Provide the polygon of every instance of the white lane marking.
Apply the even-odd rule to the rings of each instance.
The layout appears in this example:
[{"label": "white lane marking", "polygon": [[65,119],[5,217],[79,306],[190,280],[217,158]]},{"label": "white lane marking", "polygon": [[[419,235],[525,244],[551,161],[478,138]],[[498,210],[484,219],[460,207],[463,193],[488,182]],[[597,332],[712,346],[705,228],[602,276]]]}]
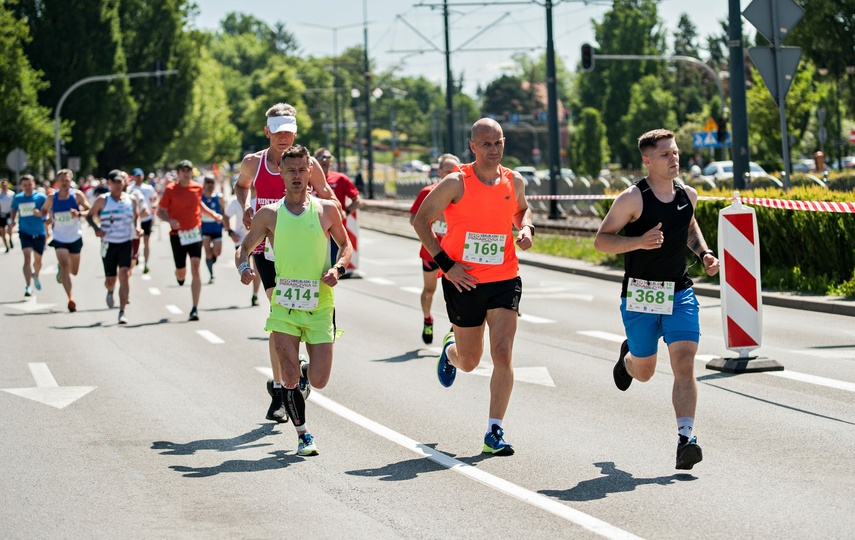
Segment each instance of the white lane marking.
[{"label": "white lane marking", "polygon": [[49,369],[46,363],[29,363],[28,365],[37,387],[42,388],[55,388],[59,386]]},{"label": "white lane marking", "polygon": [[[514,366],[514,382],[524,382],[541,385],[549,387],[554,387],[556,386],[546,367],[522,367]],[[489,364],[481,364],[471,372],[471,374],[486,377],[491,377],[493,372],[493,366]]]},{"label": "white lane marking", "polygon": [[420,295],[422,293],[422,289],[418,287],[401,287],[400,289],[403,291]]},{"label": "white lane marking", "polygon": [[843,381],[786,370],[785,371],[765,372],[766,374],[774,376],[827,387],[853,392],[855,392],[855,383]]},{"label": "white lane marking", "polygon": [[198,330],[195,332],[208,341],[213,344],[222,344],[225,342],[217,336],[212,332],[208,330]]},{"label": "white lane marking", "polygon": [[607,332],[592,330],[594,331],[579,331],[576,333],[583,335],[616,343],[622,343],[626,339],[624,336]]},{"label": "white lane marking", "polygon": [[145,281],[149,281],[152,279],[150,274],[143,274],[142,276],[141,274],[141,279]]},{"label": "white lane marking", "polygon": [[801,349],[793,352],[828,359],[844,359],[846,360],[855,359],[855,350],[850,349],[848,350],[818,349]]},{"label": "white lane marking", "polygon": [[182,314],[183,312],[178,306],[172,305],[165,305],[166,308],[170,313],[178,315],[178,314]]},{"label": "white lane marking", "polygon": [[7,307],[26,312],[32,312],[45,309],[50,309],[57,304],[49,303],[41,304],[37,302],[35,295],[28,300],[22,303],[16,304],[7,304],[6,307]]},{"label": "white lane marking", "polygon": [[420,264],[420,260],[418,256],[405,258],[368,258],[362,257],[359,262],[379,266],[415,266]]},{"label": "white lane marking", "polygon": [[532,315],[526,313],[523,313],[519,316],[519,320],[536,324],[544,324],[555,323],[556,321]]},{"label": "white lane marking", "polygon": [[365,280],[380,285],[394,285],[394,281],[389,280],[384,278],[374,277],[366,277]]},{"label": "white lane marking", "polygon": [[149,290],[150,294],[154,296],[158,296],[161,295],[161,292],[158,288],[154,287],[150,287]]},{"label": "white lane marking", "polygon": [[273,379],[273,372],[272,368],[268,367],[256,367],[255,369],[260,373],[265,376],[269,379]]},{"label": "white lane marking", "polygon": [[527,291],[525,294],[525,300],[534,299],[567,300],[578,300],[588,302],[592,302],[594,297],[593,295],[580,294],[563,292],[551,293],[536,293],[532,294]]},{"label": "white lane marking", "polygon": [[321,407],[415,453],[447,468],[451,471],[478,481],[491,488],[511,496],[530,505],[534,506],[601,536],[612,539],[635,539],[639,537],[603,521],[542,495],[490,474],[473,466],[453,458],[441,452],[407,437],[359,414],[313,391],[309,399]]},{"label": "white lane marking", "polygon": [[695,359],[697,362],[701,362],[706,363],[714,359],[719,357],[720,356],[709,354],[696,354]]}]

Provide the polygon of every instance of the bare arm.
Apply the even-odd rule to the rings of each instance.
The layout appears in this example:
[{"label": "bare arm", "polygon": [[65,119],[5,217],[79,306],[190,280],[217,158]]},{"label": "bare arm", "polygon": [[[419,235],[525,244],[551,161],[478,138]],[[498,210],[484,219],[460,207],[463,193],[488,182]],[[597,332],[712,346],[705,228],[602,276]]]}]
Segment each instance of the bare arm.
[{"label": "bare arm", "polygon": [[661,245],[662,234],[660,230],[661,223],[643,235],[638,237],[621,236],[618,234],[626,224],[635,220],[640,216],[642,208],[642,199],[640,191],[633,185],[618,196],[601,224],[596,236],[594,244],[596,250],[606,253],[624,253],[640,249],[658,249]]},{"label": "bare arm", "polygon": [[[709,249],[699,225],[693,215],[688,228],[688,236],[687,245],[692,252],[702,260],[706,271],[709,276],[713,276],[717,274],[719,270],[719,260],[711,253],[703,253],[709,250]],[[693,188],[686,186],[685,190],[694,208],[697,206],[697,192]]]},{"label": "bare arm", "polygon": [[525,197],[525,183],[521,175],[515,172],[514,175],[514,184],[517,197],[517,211],[513,217],[513,222],[519,231],[516,242],[519,247],[524,250],[531,249],[533,242],[533,237],[532,232],[534,229],[532,223],[532,217],[530,208]]},{"label": "bare arm", "polygon": [[327,181],[322,168],[316,158],[310,157],[312,168],[311,176],[309,181],[311,185],[317,193],[319,198],[333,200],[337,201],[334,194]]},{"label": "bare arm", "polygon": [[235,264],[240,274],[240,279],[243,284],[247,284],[251,283],[255,276],[255,270],[248,266],[245,267],[241,273],[241,267],[247,263],[248,256],[275,227],[276,215],[276,211],[266,205],[260,209],[253,220],[247,234],[237,250],[235,254]]},{"label": "bare arm", "polygon": [[[102,238],[107,234],[100,228],[100,211],[104,208],[105,200],[106,200],[105,195],[100,195],[95,201],[87,213],[86,219],[89,224],[95,231],[96,236]],[[97,215],[98,221],[94,220]]]},{"label": "bare arm", "polygon": [[[353,249],[343,222],[339,208],[331,202],[324,202],[324,215],[329,224],[329,232],[332,239],[340,246],[339,257],[335,264],[340,264],[346,268],[350,262]],[[335,286],[338,282],[339,278],[339,272],[333,267],[325,272],[320,280],[331,287]]]},{"label": "bare arm", "polygon": [[240,172],[238,179],[233,189],[235,197],[243,210],[243,221],[245,228],[250,229],[252,217],[254,214],[254,209],[249,207],[249,196],[251,191],[253,180],[261,163],[259,154],[251,154],[244,157],[241,163]]}]

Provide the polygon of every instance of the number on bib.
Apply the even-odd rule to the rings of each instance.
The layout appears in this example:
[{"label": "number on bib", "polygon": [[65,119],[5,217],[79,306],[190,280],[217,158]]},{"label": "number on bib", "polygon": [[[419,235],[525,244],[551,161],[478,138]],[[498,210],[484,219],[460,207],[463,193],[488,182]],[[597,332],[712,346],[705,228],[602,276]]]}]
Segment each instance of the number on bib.
[{"label": "number on bib", "polygon": [[498,265],[504,262],[506,235],[502,234],[488,234],[467,232],[463,253],[463,261],[483,264]]},{"label": "number on bib", "polygon": [[651,281],[629,278],[627,286],[626,309],[628,311],[667,315],[671,315],[673,311],[674,290],[675,286],[674,282],[666,281]]},{"label": "number on bib", "polygon": [[288,309],[312,310],[318,307],[320,280],[304,280],[284,278],[280,278],[274,293],[276,303]]},{"label": "number on bib", "polygon": [[36,202],[29,202],[27,203],[23,203],[19,204],[18,208],[18,212],[21,217],[30,217],[34,216],[35,206],[36,208]]},{"label": "number on bib", "polygon": [[187,230],[179,230],[178,233],[180,245],[185,246],[196,243],[202,241],[201,231],[199,227],[195,227],[195,228]]}]

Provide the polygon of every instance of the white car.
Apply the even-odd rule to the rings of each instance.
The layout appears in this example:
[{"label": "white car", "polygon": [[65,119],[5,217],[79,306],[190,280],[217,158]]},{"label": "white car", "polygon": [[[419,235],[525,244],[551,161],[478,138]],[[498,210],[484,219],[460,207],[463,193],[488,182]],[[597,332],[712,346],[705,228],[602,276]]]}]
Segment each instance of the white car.
[{"label": "white car", "polygon": [[[716,161],[708,164],[702,171],[702,176],[712,177],[716,181],[733,178],[733,161]],[[749,174],[752,179],[756,178],[760,178],[768,176],[765,170],[757,164],[753,162],[749,162]]]}]

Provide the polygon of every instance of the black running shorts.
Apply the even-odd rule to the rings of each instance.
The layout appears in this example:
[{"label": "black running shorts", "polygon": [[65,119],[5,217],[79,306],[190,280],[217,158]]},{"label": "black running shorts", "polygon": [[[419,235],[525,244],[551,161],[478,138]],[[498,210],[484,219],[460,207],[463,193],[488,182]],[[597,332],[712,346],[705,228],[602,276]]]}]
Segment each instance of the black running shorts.
[{"label": "black running shorts", "polygon": [[106,277],[116,277],[118,268],[129,268],[131,264],[132,240],[120,243],[109,243],[107,251],[102,260]]},{"label": "black running shorts", "polygon": [[474,289],[458,292],[455,286],[443,276],[441,281],[449,319],[451,323],[460,327],[479,327],[485,322],[487,311],[491,309],[502,308],[518,311],[522,292],[522,283],[520,277],[503,281],[479,284]]},{"label": "black running shorts", "polygon": [[264,253],[258,253],[253,255],[257,272],[261,278],[262,284],[265,290],[275,288],[276,284],[276,274],[275,263],[265,258]]},{"label": "black running shorts", "polygon": [[202,243],[201,241],[186,245],[181,245],[179,237],[176,233],[176,235],[170,235],[170,241],[172,249],[174,261],[176,269],[182,269],[186,267],[186,259],[188,255],[192,258],[201,258],[202,250]]}]

